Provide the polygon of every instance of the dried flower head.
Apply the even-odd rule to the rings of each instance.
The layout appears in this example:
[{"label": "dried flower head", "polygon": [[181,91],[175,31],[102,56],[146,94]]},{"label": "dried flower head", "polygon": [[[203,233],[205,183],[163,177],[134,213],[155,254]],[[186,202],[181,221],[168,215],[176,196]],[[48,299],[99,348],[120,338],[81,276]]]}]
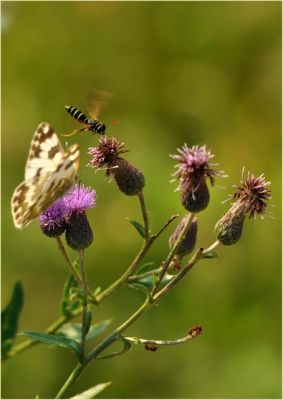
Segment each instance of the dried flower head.
[{"label": "dried flower head", "polygon": [[127,152],[124,147],[124,143],[119,142],[116,138],[112,137],[113,138],[102,137],[99,141],[99,145],[96,147],[89,148],[89,153],[92,157],[88,165],[98,170],[105,166],[106,166],[106,172],[107,176],[112,175],[121,191],[127,195],[138,195],[142,191],[145,184],[144,174],[138,169],[133,166],[127,161],[120,157],[120,154]]},{"label": "dried flower head", "polygon": [[50,237],[54,237],[59,236],[65,231],[66,227],[65,215],[66,213],[65,204],[62,198],[56,201],[41,214],[39,218],[40,228],[44,234]]},{"label": "dried flower head", "polygon": [[92,159],[90,160],[88,165],[94,168],[99,169],[106,166],[107,169],[106,174],[110,176],[110,169],[117,167],[117,162],[120,158],[120,154],[127,152],[128,150],[125,149],[123,142],[119,142],[117,138],[113,137],[109,138],[105,137],[100,137],[98,146],[89,148],[88,154],[92,155]]},{"label": "dried flower head", "polygon": [[214,176],[224,177],[223,171],[214,170],[210,161],[214,156],[211,152],[207,150],[205,145],[200,147],[196,145],[189,148],[186,143],[181,149],[176,149],[180,154],[170,155],[173,159],[177,160],[178,164],[174,167],[178,168],[173,175],[175,180],[179,180],[179,184],[178,188],[181,192],[182,205],[188,210],[192,212],[198,212],[206,208],[208,205],[210,197],[206,182],[206,178],[210,178],[211,185],[214,185]]},{"label": "dried flower head", "polygon": [[237,201],[241,203],[246,209],[245,215],[249,214],[249,218],[254,217],[258,214],[259,216],[263,216],[265,212],[267,205],[267,200],[271,199],[271,193],[269,189],[270,182],[266,182],[265,178],[263,173],[259,177],[255,177],[249,173],[246,179],[240,181],[240,185],[234,185],[234,188],[237,190],[233,197]]},{"label": "dried flower head", "polygon": [[233,185],[237,192],[231,197],[235,200],[228,211],[217,223],[215,227],[217,238],[223,245],[231,245],[237,242],[240,238],[242,234],[243,226],[246,216],[255,217],[259,214],[262,218],[267,206],[267,200],[271,199],[271,194],[268,188],[271,182],[266,182],[263,174],[256,178],[249,173],[247,178],[240,181],[240,185]]}]

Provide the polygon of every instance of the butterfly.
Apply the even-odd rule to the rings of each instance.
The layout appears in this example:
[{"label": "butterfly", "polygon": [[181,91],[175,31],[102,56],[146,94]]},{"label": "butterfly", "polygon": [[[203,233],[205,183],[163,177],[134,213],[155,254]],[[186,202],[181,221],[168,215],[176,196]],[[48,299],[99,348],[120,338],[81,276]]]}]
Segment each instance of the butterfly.
[{"label": "butterfly", "polygon": [[21,229],[28,225],[31,221],[37,217],[58,198],[62,196],[65,191],[71,187],[79,169],[79,145],[75,144],[71,146],[65,151],[60,143],[57,135],[49,123],[44,122],[38,125],[32,140],[25,169],[25,179],[14,191],[11,202],[12,214],[15,227]]}]

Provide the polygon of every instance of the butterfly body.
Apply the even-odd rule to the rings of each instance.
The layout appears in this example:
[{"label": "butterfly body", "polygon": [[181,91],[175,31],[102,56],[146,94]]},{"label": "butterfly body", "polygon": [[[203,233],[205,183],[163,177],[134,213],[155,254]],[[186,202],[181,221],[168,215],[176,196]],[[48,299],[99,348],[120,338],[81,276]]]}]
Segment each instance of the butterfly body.
[{"label": "butterfly body", "polygon": [[28,225],[31,221],[37,217],[56,200],[64,194],[72,185],[77,174],[79,166],[79,147],[77,144],[70,146],[65,152],[61,145],[57,135],[49,123],[41,123],[36,130],[31,143],[27,162],[25,170],[25,179],[14,191],[11,202],[12,213],[15,226],[20,229]]},{"label": "butterfly body", "polygon": [[85,124],[87,126],[86,127],[78,131],[92,131],[93,133],[97,133],[101,135],[104,135],[106,130],[106,125],[103,123],[94,118],[92,119],[88,118],[85,114],[75,107],[73,106],[65,106],[67,112],[75,119],[81,123]]}]

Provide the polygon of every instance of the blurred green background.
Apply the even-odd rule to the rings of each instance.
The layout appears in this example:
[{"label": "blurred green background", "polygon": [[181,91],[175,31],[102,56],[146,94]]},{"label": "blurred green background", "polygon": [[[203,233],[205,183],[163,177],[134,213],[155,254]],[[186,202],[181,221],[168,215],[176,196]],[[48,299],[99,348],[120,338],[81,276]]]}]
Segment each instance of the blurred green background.
[{"label": "blurred green background", "polygon": [[[25,304],[19,330],[44,330],[59,314],[58,306],[67,270],[54,241],[43,236],[36,221],[21,232],[14,228],[10,212],[10,200],[13,190],[22,180],[30,141],[39,122],[49,121],[60,135],[80,127],[63,109],[67,103],[86,110],[83,99],[90,88],[99,88],[114,93],[113,99],[100,118],[106,123],[119,119],[120,124],[109,128],[108,133],[125,142],[130,151],[125,157],[144,172],[146,179],[145,195],[153,230],[157,230],[170,215],[184,212],[173,184],[169,182],[174,163],[168,156],[184,143],[206,145],[215,155],[214,159],[229,176],[211,189],[210,207],[199,215],[198,246],[209,246],[214,240],[214,225],[230,205],[221,204],[239,181],[243,165],[257,176],[263,172],[272,183],[272,213],[276,217],[246,221],[242,240],[232,247],[218,248],[219,259],[202,261],[180,286],[128,330],[126,334],[148,338],[173,339],[185,335],[189,327],[199,323],[203,328],[203,335],[193,342],[151,353],[138,346],[124,356],[91,364],[70,393],[75,394],[93,385],[111,380],[112,384],[100,397],[111,398],[281,398],[281,96],[281,3],[275,2],[2,2],[2,255],[2,308],[8,303],[15,280],[21,279],[25,290]],[[89,212],[89,218],[95,233],[95,241],[85,254],[90,285],[105,287],[118,277],[130,263],[140,246],[140,240],[126,218],[141,220],[137,198],[125,197],[101,172],[96,174],[86,166],[88,161],[87,148],[96,144],[98,138],[89,134],[70,138],[69,143],[81,143],[80,177],[85,184],[95,187],[98,194],[97,207]],[[77,362],[74,355],[63,349],[41,346],[30,349],[5,363],[2,369],[2,398],[52,398]],[[128,317],[142,302],[143,294],[125,288],[106,301],[94,314],[96,320],[113,318],[113,328]],[[165,258],[170,228],[146,257],[158,263]]]}]

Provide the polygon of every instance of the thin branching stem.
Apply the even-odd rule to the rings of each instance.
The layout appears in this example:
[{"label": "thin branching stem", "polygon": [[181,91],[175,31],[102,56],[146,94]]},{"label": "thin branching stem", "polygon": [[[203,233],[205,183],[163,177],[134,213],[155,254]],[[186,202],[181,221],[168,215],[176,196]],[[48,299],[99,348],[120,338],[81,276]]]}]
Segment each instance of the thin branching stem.
[{"label": "thin branching stem", "polygon": [[154,296],[160,286],[162,281],[175,254],[176,254],[190,227],[193,219],[194,217],[194,213],[189,213],[188,216],[187,220],[178,237],[168,254],[168,255],[161,265],[161,271],[152,290],[152,295]]},{"label": "thin branching stem", "polygon": [[124,337],[127,341],[131,342],[134,344],[146,346],[156,346],[156,348],[162,346],[169,346],[182,344],[191,340],[198,336],[201,332],[201,328],[199,327],[195,327],[190,329],[188,334],[184,337],[173,340],[148,339],[139,338],[135,337]]},{"label": "thin branching stem", "polygon": [[[179,215],[173,215],[167,220],[157,233],[150,236],[148,241],[144,241],[140,250],[131,264],[125,272],[113,283],[103,291],[94,297],[88,289],[88,296],[92,295],[91,299],[93,303],[98,305],[108,297],[115,291],[129,281],[131,281],[131,275],[137,270],[145,256],[154,242],[164,231]],[[79,307],[68,316],[61,316],[48,327],[45,331],[45,333],[55,333],[60,327],[74,318],[82,314],[83,307]],[[14,346],[12,349],[2,361],[4,361],[39,343],[38,341],[29,339]],[[58,238],[57,242],[62,253],[69,267],[73,269],[73,265],[66,251],[60,238]],[[79,277],[81,286],[81,278],[76,271],[75,271]]]},{"label": "thin branching stem", "polygon": [[202,259],[203,255],[203,248],[199,248],[194,254],[187,265],[183,267],[181,271],[166,285],[159,291],[153,296],[154,301],[156,301],[163,296],[173,289],[180,281],[198,261]]},{"label": "thin branching stem", "polygon": [[149,308],[153,305],[147,298],[144,303],[123,323],[110,334],[98,345],[92,350],[86,358],[84,364],[78,364],[74,369],[67,380],[61,388],[55,398],[64,398],[66,393],[72,386],[91,361],[96,358],[100,353],[108,347],[119,338],[119,335],[123,332],[134,322]]},{"label": "thin branching stem", "polygon": [[145,242],[149,241],[150,236],[149,221],[148,212],[146,207],[145,202],[144,196],[142,190],[138,195],[138,196],[140,203],[142,214],[144,222],[145,238]]},{"label": "thin branching stem", "polygon": [[87,317],[88,295],[88,288],[87,281],[84,264],[84,250],[79,250],[79,261],[82,279],[83,301],[82,321],[81,340],[81,358],[82,362],[84,361],[86,352],[86,345],[87,323]]},{"label": "thin branching stem", "polygon": [[[80,286],[82,285],[82,278],[77,271],[73,265],[72,261],[70,259],[62,241],[60,237],[61,236],[56,236],[55,238],[57,242],[58,246],[58,247],[66,262],[68,267],[69,267],[71,273],[77,281]],[[88,295],[93,303],[96,303],[96,300],[92,293],[90,289],[88,289]]]}]

